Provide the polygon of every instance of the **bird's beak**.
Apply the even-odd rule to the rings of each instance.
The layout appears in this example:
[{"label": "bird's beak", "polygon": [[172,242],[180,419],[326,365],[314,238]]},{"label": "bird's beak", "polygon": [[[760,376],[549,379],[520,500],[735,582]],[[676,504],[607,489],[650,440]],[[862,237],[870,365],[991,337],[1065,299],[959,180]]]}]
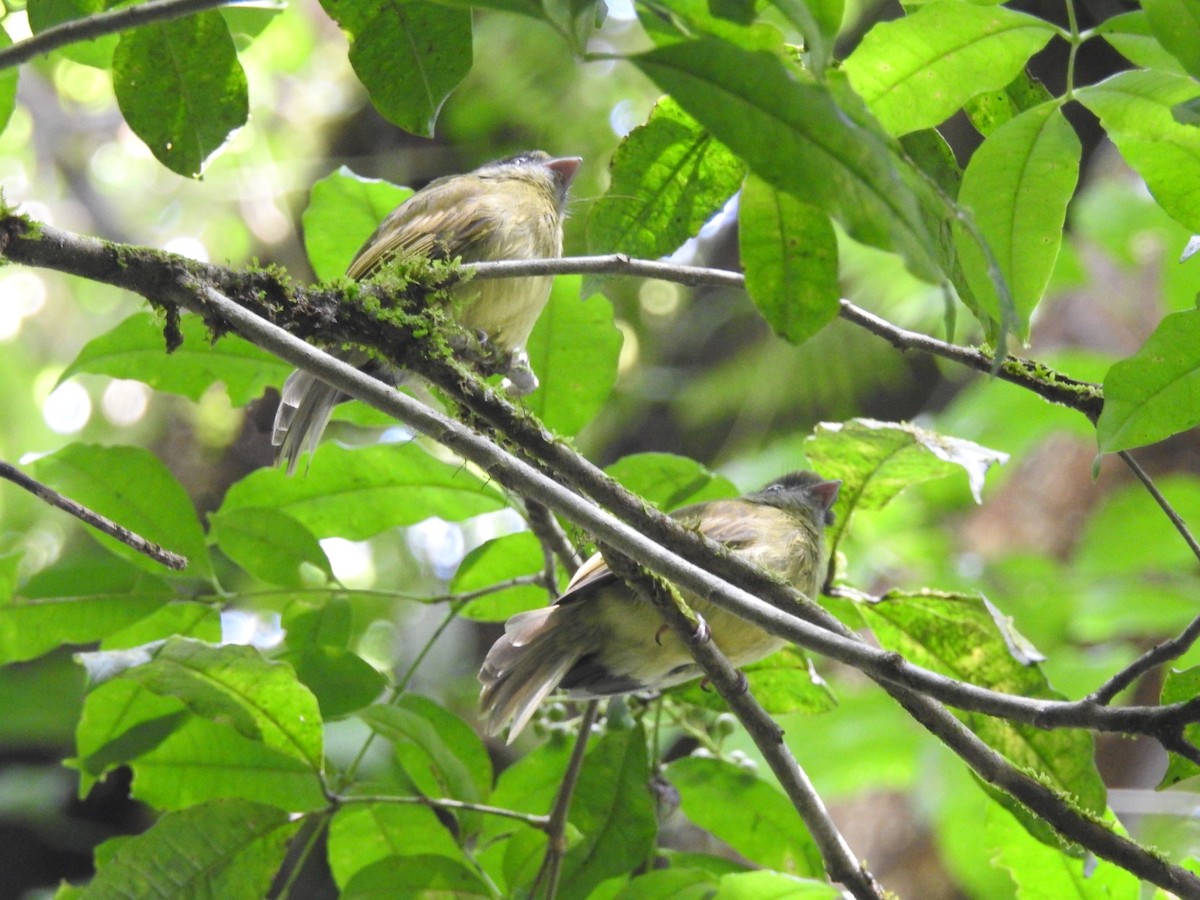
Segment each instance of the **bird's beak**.
[{"label": "bird's beak", "polygon": [[565,192],[575,177],[582,162],[581,157],[564,157],[547,160],[544,164],[554,175],[560,190]]}]

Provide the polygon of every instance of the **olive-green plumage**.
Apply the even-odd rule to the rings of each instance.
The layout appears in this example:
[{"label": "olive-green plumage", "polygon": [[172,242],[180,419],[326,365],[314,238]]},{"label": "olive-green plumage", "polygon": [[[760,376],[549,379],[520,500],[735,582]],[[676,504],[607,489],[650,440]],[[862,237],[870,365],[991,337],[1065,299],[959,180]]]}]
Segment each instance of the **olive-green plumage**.
[{"label": "olive-green plumage", "polygon": [[[555,605],[514,615],[487,655],[478,677],[483,685],[480,702],[488,734],[497,734],[511,719],[510,742],[523,729],[542,700],[557,688],[573,699],[590,699],[648,689],[665,689],[701,675],[684,643],[664,626],[657,612],[628,588],[596,554],[581,567]],[[840,484],[809,472],[795,472],[773,481],[761,490],[739,498],[699,503],[676,511],[672,516],[755,564],[780,575],[811,597],[819,591],[824,570],[824,534]],[[750,664],[778,650],[785,642],[757,626],[685,591],[682,598],[707,621],[713,640],[734,665]]]},{"label": "olive-green plumage", "polygon": [[[438,179],[417,192],[388,215],[355,256],[346,274],[355,280],[368,277],[391,260],[417,256],[460,259],[464,262],[560,257],[562,252],[562,229],[567,191],[580,165],[579,158],[553,158],[541,151],[532,151],[480,167],[469,173]],[[485,334],[489,342],[510,355],[507,386],[515,393],[528,393],[538,385],[523,348],[548,298],[552,279],[548,277],[476,279],[455,290],[455,316],[461,326]],[[340,392],[304,371],[296,371],[285,382],[272,433],[278,456],[292,473],[301,454],[314,450],[336,404],[346,398]],[[361,352],[341,355],[349,363],[360,366],[368,360]]]}]

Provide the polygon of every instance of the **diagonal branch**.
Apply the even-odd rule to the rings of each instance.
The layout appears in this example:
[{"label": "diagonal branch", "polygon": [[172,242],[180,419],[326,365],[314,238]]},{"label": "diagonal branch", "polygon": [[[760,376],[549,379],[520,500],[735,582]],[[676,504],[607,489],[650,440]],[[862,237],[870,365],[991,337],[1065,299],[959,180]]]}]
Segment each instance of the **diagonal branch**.
[{"label": "diagonal branch", "polygon": [[123,526],[63,495],[21,472],[10,464],[0,461],[0,477],[21,487],[53,506],[64,511],[167,567],[179,571],[186,569],[188,562],[186,557],[163,548]]}]

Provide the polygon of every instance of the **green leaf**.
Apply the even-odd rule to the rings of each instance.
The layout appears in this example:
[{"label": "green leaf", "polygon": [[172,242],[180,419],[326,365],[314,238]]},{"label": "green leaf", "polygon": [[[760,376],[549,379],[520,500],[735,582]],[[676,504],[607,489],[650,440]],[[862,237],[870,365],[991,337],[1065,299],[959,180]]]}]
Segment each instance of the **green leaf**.
[{"label": "green leaf", "polygon": [[18,552],[13,552],[0,555],[0,603],[7,604],[11,602],[19,580],[19,569],[23,554]]},{"label": "green leaf", "polygon": [[499,490],[459,464],[439,461],[416,445],[381,445],[351,450],[326,442],[315,453],[306,476],[290,478],[280,469],[259,469],[232,486],[225,496],[220,516],[245,508],[273,507],[297,520],[319,538],[337,536],[359,541],[392,527],[414,524],[434,515],[453,522],[502,508],[507,504]]},{"label": "green leaf", "polygon": [[322,7],[350,37],[349,59],[356,74],[368,91],[375,107],[386,118],[413,134],[431,137],[438,113],[445,99],[470,70],[472,61],[471,19],[470,10],[411,0],[322,0]]},{"label": "green leaf", "polygon": [[133,796],[157,809],[180,809],[218,798],[235,797],[267,804],[294,812],[306,812],[325,808],[328,804],[318,772],[309,764],[293,755],[240,735],[230,727],[191,716],[156,746],[129,763],[134,773]]},{"label": "green leaf", "polygon": [[1200,230],[1200,129],[1178,122],[1173,115],[1174,107],[1200,97],[1200,85],[1190,78],[1165,72],[1129,71],[1117,74],[1097,84],[1077,90],[1074,96],[1100,118],[1102,125],[1126,161],[1143,177],[1150,192],[1166,212],[1194,233]]},{"label": "green leaf", "polygon": [[639,21],[647,35],[657,45],[679,42],[697,34],[707,34],[752,50],[756,49],[776,51],[785,43],[783,36],[776,26],[755,18],[752,8],[736,1],[727,3],[711,3],[706,0],[652,0],[634,5]]},{"label": "green leaf", "polygon": [[[490,540],[469,552],[460,565],[451,582],[450,589],[457,594],[469,593],[518,577],[540,573],[546,563],[541,545],[532,532],[524,531]],[[545,605],[549,599],[546,588],[535,585],[523,585],[509,588],[474,599],[467,603],[460,612],[462,616],[480,621],[500,622],[519,612]]]},{"label": "green leaf", "polygon": [[[20,593],[5,592],[0,601],[0,664],[30,660],[64,644],[84,644],[99,640],[145,618],[168,603],[172,595],[166,583],[133,566],[113,557],[85,557],[80,561],[64,561],[34,576]],[[11,555],[0,559],[14,571],[19,557]]]},{"label": "green leaf", "polygon": [[625,253],[633,257],[653,259],[671,254],[713,217],[737,191],[744,174],[744,164],[669,97],[663,97],[653,109],[646,123],[632,130],[619,146],[610,165],[611,181],[607,193],[592,206],[587,222],[587,245],[590,253]]},{"label": "green leaf", "polygon": [[739,204],[739,246],[745,271],[746,290],[763,316],[776,334],[793,343],[802,343],[836,318],[840,310],[836,235],[827,215],[793,195],[776,190],[754,175],[746,179]]},{"label": "green leaf", "polygon": [[[557,735],[534,749],[501,772],[491,796],[491,802],[497,806],[522,812],[544,815],[562,782],[574,740],[561,735]],[[517,823],[489,818],[486,824],[488,835],[500,835],[513,831]]]},{"label": "green leaf", "polygon": [[160,607],[150,614],[126,627],[105,636],[100,645],[102,650],[126,649],[165,639],[172,636],[188,637],[215,644],[221,640],[221,610],[216,604],[177,600]]},{"label": "green leaf", "polygon": [[373,706],[359,715],[373,730],[394,743],[402,764],[409,775],[427,794],[477,803],[485,800],[491,792],[493,773],[487,750],[473,729],[452,713],[432,701],[408,693],[389,706]]},{"label": "green leaf", "polygon": [[68,763],[81,772],[80,795],[85,796],[91,785],[108,770],[133,760],[157,746],[186,723],[188,715],[182,704],[173,698],[157,696],[134,682],[117,679],[98,685],[88,693],[75,731],[76,757]]},{"label": "green leaf", "polygon": [[[16,98],[19,74],[19,68],[14,66],[0,72],[0,131],[6,128],[16,107]],[[4,30],[0,28],[0,50],[10,47],[13,43],[11,38]]]},{"label": "green leaf", "polygon": [[645,452],[625,456],[605,468],[605,472],[630,491],[664,511],[671,511],[687,504],[738,496],[738,490],[728,479],[713,472],[700,463],[689,458],[666,453]]},{"label": "green leaf", "polygon": [[941,124],[975,94],[1005,87],[1020,71],[1031,56],[1043,47],[1056,32],[1050,24],[1040,19],[999,6],[979,6],[954,0],[936,0],[904,18],[874,25],[843,65],[852,85],[887,130],[896,135]]},{"label": "green leaf", "polygon": [[638,875],[614,896],[612,900],[710,900],[719,880],[717,876],[703,869],[682,867],[673,859],[669,868],[655,870]]},{"label": "green leaf", "polygon": [[[71,444],[36,461],[34,468],[38,479],[73,500],[106,517],[147,540],[187,557],[188,565],[181,575],[204,578],[212,577],[211,563],[204,534],[192,503],[183,488],[157,457],[142,448]],[[97,541],[107,549],[137,566],[159,575],[167,575],[170,570],[107,534],[92,532]]]},{"label": "green leaf", "polygon": [[466,864],[442,856],[425,855],[421,856],[390,856],[373,863],[356,873],[346,885],[341,897],[345,900],[368,900],[390,900],[394,898],[411,898],[417,900],[433,895],[449,896],[466,898],[477,897],[491,898],[495,894]]},{"label": "green leaf", "polygon": [[461,850],[432,809],[419,805],[394,802],[346,803],[335,813],[329,826],[328,849],[329,865],[336,883],[343,888],[358,872],[383,859],[402,856],[425,857],[436,856],[461,861]]},{"label": "green leaf", "polygon": [[223,6],[219,10],[226,22],[239,48],[246,49],[251,42],[261,36],[264,31],[281,16],[287,6],[275,0],[250,0],[244,4],[229,6]]},{"label": "green leaf", "polygon": [[[995,850],[987,855],[996,866],[1006,871],[1016,885],[1016,896],[1024,898],[1078,898],[1082,900],[1106,900],[1110,898],[1139,896],[1140,890],[1138,879],[1126,870],[1109,861],[1090,857],[1084,861],[1033,839],[1021,826],[1018,819],[994,804],[986,810],[983,828],[987,845]],[[1119,834],[1124,832],[1110,813],[1104,818]]]},{"label": "green leaf", "polygon": [[723,760],[688,757],[673,762],[666,770],[667,779],[679,792],[682,812],[694,823],[729,844],[738,854],[761,866],[794,875],[820,875],[824,870],[819,851],[789,800],[780,790]]},{"label": "green leaf", "polygon": [[711,896],[712,900],[745,900],[749,898],[771,898],[775,900],[836,900],[843,895],[836,887],[824,882],[796,878],[777,872],[760,871],[756,872],[733,873],[722,876],[718,890]]},{"label": "green leaf", "polygon": [[[971,210],[980,233],[989,246],[1013,299],[1020,339],[1027,339],[1029,318],[1044,293],[1058,257],[1067,208],[1078,179],[1081,150],[1079,139],[1055,102],[1029,109],[996,130],[974,153],[964,173],[958,199],[961,206]],[[954,230],[961,261],[976,303],[995,323],[1002,321],[1001,302],[985,257],[975,236],[961,225]]]},{"label": "green leaf", "polygon": [[[1038,656],[988,601],[980,596],[949,594],[928,591],[913,593],[894,591],[875,602],[857,604],[857,608],[883,648],[898,652],[915,664],[948,677],[1009,694],[1033,698],[1062,699],[1050,686],[1039,668],[1032,664]],[[1094,764],[1094,742],[1091,733],[1076,729],[1047,730],[971,712],[962,716],[973,732],[1017,766],[1039,773],[1046,783],[1070,796],[1072,802],[1086,812],[1099,813],[1105,809],[1106,788]],[[1061,841],[1049,827],[1008,798],[1004,798],[1034,836],[1057,846]]]},{"label": "green leaf", "polygon": [[1142,68],[1160,70],[1183,75],[1187,73],[1180,61],[1168,51],[1153,33],[1145,9],[1137,9],[1107,18],[1095,28],[1096,32],[1124,57]]},{"label": "green leaf", "polygon": [[979,502],[986,472],[993,464],[1006,462],[1007,455],[965,440],[937,434],[909,424],[881,422],[867,419],[855,419],[845,423],[822,423],[806,441],[805,451],[811,465],[825,477],[843,481],[836,506],[836,523],[827,531],[830,545],[835,546],[845,530],[850,517],[856,510],[880,510],[907,486],[949,475],[961,469],[967,474],[973,496]]},{"label": "green leaf", "polygon": [[975,96],[963,108],[975,128],[985,138],[989,137],[999,128],[1022,113],[1052,101],[1053,97],[1041,82],[1022,70],[1016,78],[1002,89],[982,93]]},{"label": "green leaf", "polygon": [[1099,452],[1108,453],[1155,443],[1200,423],[1200,309],[1166,315],[1136,354],[1113,365],[1104,378],[1104,405],[1096,427]]},{"label": "green leaf", "polygon": [[244,507],[210,516],[211,534],[224,553],[249,573],[269,583],[290,587],[300,587],[308,581],[303,572],[305,566],[311,566],[323,573],[329,581],[333,579],[332,568],[318,541],[308,529],[291,517],[275,509]]},{"label": "green leaf", "polygon": [[[774,715],[797,713],[815,714],[828,711],[836,707],[836,700],[825,681],[817,674],[808,657],[796,647],[789,646],[763,660],[742,668],[749,690],[768,713]],[[705,689],[696,681],[671,691],[669,696],[673,699],[707,709],[723,711],[728,708],[721,696],[710,689]]]},{"label": "green leaf", "polygon": [[[240,734],[308,762],[315,770],[323,766],[323,739],[320,713],[315,697],[296,679],[294,671],[285,663],[268,661],[253,647],[238,645],[214,646],[191,639],[174,638],[148,654],[148,661],[139,665],[134,654],[119,656],[117,651],[82,654],[92,670],[97,662],[117,661],[104,672],[108,678],[118,675],[134,680],[157,695],[177,698],[194,714],[232,727]],[[132,663],[123,670],[121,660]]]},{"label": "green leaf", "polygon": [[237,733],[232,727],[192,716],[178,698],[156,695],[132,679],[115,678],[89,692],[76,731],[77,758],[70,763],[81,771],[81,796],[104,773],[127,763],[134,769],[133,795],[159,809],[179,809],[221,797],[240,797],[295,811],[315,810],[328,805],[317,772],[308,762]]},{"label": "green leaf", "polygon": [[[1164,680],[1159,703],[1163,706],[1195,700],[1200,694],[1200,667],[1193,667],[1185,670],[1171,669]],[[1200,767],[1194,762],[1174,752],[1170,752],[1168,767],[1157,789],[1161,790],[1200,773]],[[1200,724],[1193,723],[1186,726],[1182,737],[1194,747],[1200,745]]]},{"label": "green leaf", "polygon": [[612,308],[601,296],[580,301],[580,277],[561,276],[556,279],[549,302],[537,321],[526,347],[531,366],[541,385],[522,403],[549,428],[563,436],[573,436],[591,421],[607,400],[616,381],[622,338],[621,332],[614,326]]},{"label": "green leaf", "polygon": [[348,650],[328,647],[311,647],[299,652],[282,654],[281,658],[292,665],[300,682],[310,689],[318,701],[323,718],[327,721],[347,716],[367,706],[378,698],[387,685],[385,676],[356,654]]},{"label": "green leaf", "polygon": [[560,893],[562,897],[585,897],[605,879],[627,874],[644,863],[653,852],[657,826],[653,799],[647,785],[651,775],[647,759],[645,735],[640,727],[624,731],[609,731],[596,742],[587,755],[570,811],[569,822],[580,832],[580,839],[565,855],[561,874]]},{"label": "green leaf", "polygon": [[199,176],[208,158],[248,119],[248,92],[246,78],[224,19],[218,12],[202,12],[183,18],[144,26],[123,33],[113,55],[113,85],[120,110],[133,132],[145,142],[156,158],[172,171],[185,176]]},{"label": "green leaf", "polygon": [[266,386],[278,385],[291,369],[275,357],[236,335],[226,335],[213,344],[201,316],[186,314],[179,319],[184,344],[169,354],[164,344],[162,319],[149,312],[140,312],[131,316],[106,333],[90,340],[58,379],[60,384],[74,375],[83,373],[137,380],[156,390],[182,395],[196,402],[217,382],[224,383],[234,406],[241,406],[258,397]]},{"label": "green leaf", "polygon": [[[31,32],[36,35],[48,29],[67,22],[80,20],[103,12],[116,5],[108,0],[36,0],[25,5]],[[72,42],[55,49],[54,53],[79,64],[105,69],[111,68],[114,49],[119,37],[112,33],[89,40]],[[8,46],[8,35],[0,35],[0,46]]]},{"label": "green leaf", "polygon": [[1182,64],[1185,70],[1194,77],[1200,77],[1200,41],[1196,40],[1200,32],[1200,0],[1142,0],[1142,6],[1154,35],[1165,49]]},{"label": "green leaf", "polygon": [[667,46],[631,58],[632,62],[744,161],[754,173],[776,188],[804,198],[842,224],[851,237],[868,245],[900,252],[913,272],[935,281],[939,270],[928,249],[931,242],[914,195],[895,169],[885,136],[869,128],[857,114],[840,108],[827,86],[807,80],[770,53],[748,51],[710,37]]},{"label": "green leaf", "polygon": [[305,246],[310,263],[318,278],[323,281],[335,279],[345,273],[358,251],[387,215],[414,193],[412,189],[395,185],[383,180],[366,178],[355,174],[344,165],[314,184],[311,190],[309,202],[302,216]]},{"label": "green leaf", "polygon": [[386,684],[385,676],[347,647],[352,635],[353,613],[351,605],[344,597],[333,596],[319,606],[299,601],[286,608],[281,623],[287,635],[286,648],[279,658],[291,664],[299,680],[317,697],[324,720],[342,717],[363,708],[379,697]]},{"label": "green leaf", "polygon": [[219,897],[225,900],[254,900],[266,896],[287,852],[289,841],[303,823],[278,808],[231,798],[165,815],[142,834],[120,839],[120,845],[80,895],[88,900],[106,900],[117,897]]}]

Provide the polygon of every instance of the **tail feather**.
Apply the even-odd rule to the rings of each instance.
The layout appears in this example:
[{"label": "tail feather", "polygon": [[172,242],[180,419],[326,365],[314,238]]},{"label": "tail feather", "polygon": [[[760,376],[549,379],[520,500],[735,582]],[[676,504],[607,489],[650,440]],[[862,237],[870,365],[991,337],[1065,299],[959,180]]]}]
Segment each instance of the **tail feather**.
[{"label": "tail feather", "polygon": [[300,456],[315,449],[328,423],[334,408],[344,396],[341,392],[305,371],[297,370],[288,377],[283,386],[281,401],[274,421],[272,444],[277,447],[276,460],[286,463],[288,474],[293,474]]},{"label": "tail feather", "polygon": [[506,633],[491,648],[479,673],[482,688],[480,699],[487,734],[496,735],[511,720],[508,742],[512,742],[528,723],[540,703],[553,691],[582,655],[577,642],[563,640],[555,631],[562,608],[552,606],[512,616],[506,626]]}]

